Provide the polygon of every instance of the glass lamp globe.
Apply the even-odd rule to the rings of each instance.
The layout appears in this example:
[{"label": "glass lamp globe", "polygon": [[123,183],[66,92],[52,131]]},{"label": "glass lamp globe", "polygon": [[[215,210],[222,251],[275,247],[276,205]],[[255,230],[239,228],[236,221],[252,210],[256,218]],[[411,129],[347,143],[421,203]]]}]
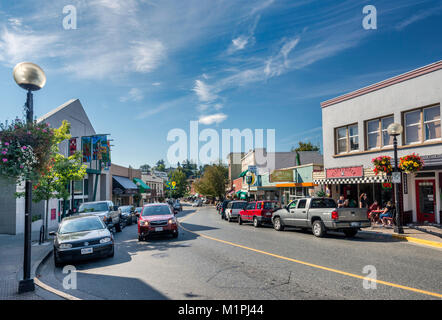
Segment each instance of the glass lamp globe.
[{"label": "glass lamp globe", "polygon": [[392,123],[387,127],[387,131],[389,135],[396,136],[401,134],[403,130],[403,128],[401,124],[396,123]]},{"label": "glass lamp globe", "polygon": [[21,87],[26,90],[36,91],[44,87],[46,81],[46,77],[44,71],[37,65],[33,63],[29,62],[23,62],[16,65],[13,70],[13,76],[16,83]]}]

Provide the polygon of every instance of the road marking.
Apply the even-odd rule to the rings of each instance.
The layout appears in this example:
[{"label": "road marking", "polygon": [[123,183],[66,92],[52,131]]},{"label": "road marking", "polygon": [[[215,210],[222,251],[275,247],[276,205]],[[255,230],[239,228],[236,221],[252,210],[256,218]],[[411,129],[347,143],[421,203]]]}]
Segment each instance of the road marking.
[{"label": "road marking", "polygon": [[[287,257],[256,249],[238,244],[220,239],[208,236],[188,229],[184,227],[180,224],[181,228],[189,232],[197,235],[201,237],[215,241],[251,251],[270,256],[280,259],[292,262],[331,272],[347,276],[364,280],[367,277],[327,267]],[[405,290],[423,294],[436,297],[438,298],[442,298],[442,294],[437,293],[428,291],[406,286],[393,283],[381,280],[373,279],[369,279],[371,281],[388,286],[398,288]],[[197,211],[192,214],[183,218],[179,222],[186,220],[197,213],[199,212]]]}]

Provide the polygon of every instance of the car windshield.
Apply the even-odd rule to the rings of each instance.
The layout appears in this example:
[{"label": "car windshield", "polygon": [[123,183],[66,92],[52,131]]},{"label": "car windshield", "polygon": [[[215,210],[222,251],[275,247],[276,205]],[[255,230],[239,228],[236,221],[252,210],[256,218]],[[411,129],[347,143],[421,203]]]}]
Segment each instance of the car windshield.
[{"label": "car windshield", "polygon": [[146,216],[165,215],[170,215],[171,213],[169,207],[164,205],[153,205],[155,206],[150,206],[144,207],[142,214],[142,216]]},{"label": "car windshield", "polygon": [[87,217],[87,218],[83,218],[68,220],[63,221],[60,226],[58,233],[60,234],[64,234],[78,232],[95,230],[102,229],[106,228],[99,217]]},{"label": "car windshield", "polygon": [[248,202],[237,202],[232,204],[232,209],[244,209],[246,207],[247,203]]},{"label": "car windshield", "polygon": [[78,213],[93,212],[108,211],[109,208],[107,203],[105,202],[102,202],[98,203],[84,203],[80,205]]},{"label": "car windshield", "polygon": [[311,204],[311,208],[336,208],[337,206],[334,200],[329,198],[321,198],[317,199],[312,199]]},{"label": "car windshield", "polygon": [[278,207],[278,203],[276,202],[264,202],[264,209],[269,210],[274,209]]}]

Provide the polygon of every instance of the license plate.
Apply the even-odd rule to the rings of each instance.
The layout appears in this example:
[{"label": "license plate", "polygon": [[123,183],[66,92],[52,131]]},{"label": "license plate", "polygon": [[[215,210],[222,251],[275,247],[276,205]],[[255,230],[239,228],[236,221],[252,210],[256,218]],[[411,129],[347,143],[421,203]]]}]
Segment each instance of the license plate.
[{"label": "license plate", "polygon": [[93,248],[85,248],[81,249],[81,254],[89,254],[93,253]]},{"label": "license plate", "polygon": [[351,226],[358,227],[361,225],[360,222],[353,222],[352,221]]},{"label": "license plate", "polygon": [[156,227],[155,230],[157,232],[163,231],[163,227]]}]

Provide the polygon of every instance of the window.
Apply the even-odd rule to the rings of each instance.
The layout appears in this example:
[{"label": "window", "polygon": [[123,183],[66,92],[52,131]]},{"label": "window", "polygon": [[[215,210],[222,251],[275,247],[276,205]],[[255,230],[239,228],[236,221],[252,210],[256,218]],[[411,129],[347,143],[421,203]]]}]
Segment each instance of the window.
[{"label": "window", "polygon": [[257,205],[257,209],[261,209],[262,208],[262,204],[260,201]]},{"label": "window", "polygon": [[339,128],[336,129],[336,150],[338,154],[348,152],[355,151],[359,149],[358,128],[357,124],[351,125]]},{"label": "window", "polygon": [[246,210],[251,210],[255,209],[255,203],[249,203],[246,208]]},{"label": "window", "polygon": [[298,209],[301,208],[305,208],[306,206],[306,201],[307,200],[303,199],[301,200],[300,200],[298,205]]},{"label": "window", "polygon": [[426,141],[436,140],[441,138],[441,130],[440,105],[407,112],[404,114],[405,130],[405,143],[407,144],[422,143]]},{"label": "window", "polygon": [[295,209],[297,204],[297,200],[295,200],[289,204],[289,209]]},{"label": "window", "polygon": [[392,145],[392,137],[388,134],[387,129],[390,124],[395,120],[393,116],[388,117],[380,118],[372,120],[366,122],[367,140],[367,150],[380,148]]}]

